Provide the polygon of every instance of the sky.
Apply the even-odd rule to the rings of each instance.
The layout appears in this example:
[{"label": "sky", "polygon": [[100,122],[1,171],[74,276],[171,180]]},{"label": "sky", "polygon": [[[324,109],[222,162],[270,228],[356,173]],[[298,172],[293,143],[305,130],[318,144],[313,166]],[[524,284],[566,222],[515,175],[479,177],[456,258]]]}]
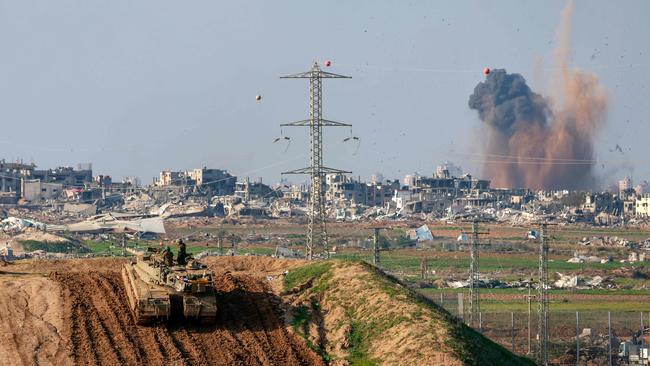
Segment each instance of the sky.
[{"label": "sky", "polygon": [[[550,89],[555,35],[564,1],[301,1],[41,0],[1,1],[0,13],[0,159],[32,161],[42,168],[92,162],[95,174],[107,174],[117,178],[138,175],[146,185],[162,170],[185,170],[204,166],[225,169],[240,177],[262,178],[269,183],[280,181],[280,172],[308,166],[308,131],[304,128],[280,128],[280,124],[308,117],[308,81],[279,79],[285,75],[309,70],[313,62],[333,62],[326,71],[352,76],[350,80],[323,80],[324,118],[352,124],[353,128],[326,128],[324,142],[325,166],[348,170],[365,180],[377,171],[390,179],[414,173],[431,175],[439,163],[449,160],[478,176],[477,145],[481,138],[480,120],[466,103],[476,84],[484,79],[483,67],[501,68],[522,74],[533,90],[544,95]],[[646,98],[650,91],[650,21],[650,2],[642,0],[621,2],[576,0],[573,24],[571,66],[595,73],[609,92],[608,120],[596,139],[597,174],[613,181],[630,174],[636,182],[650,178],[647,143],[650,130]],[[294,176],[289,179],[298,183],[308,178]],[[291,142],[273,140],[289,135]],[[360,140],[342,142],[351,136]]]}]

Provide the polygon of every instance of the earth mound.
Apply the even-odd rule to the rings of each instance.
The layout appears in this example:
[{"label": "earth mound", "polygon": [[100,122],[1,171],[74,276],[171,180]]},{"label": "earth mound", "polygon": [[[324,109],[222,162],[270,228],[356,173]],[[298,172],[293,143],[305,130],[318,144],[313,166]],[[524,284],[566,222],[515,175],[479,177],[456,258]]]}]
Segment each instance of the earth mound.
[{"label": "earth mound", "polygon": [[168,323],[149,326],[137,326],[128,308],[120,271],[125,259],[22,260],[0,268],[0,329],[4,335],[0,347],[0,365],[77,364],[190,365],[445,365],[522,365],[531,363],[510,353],[457,321],[447,313],[371,266],[361,262],[280,260],[266,257],[212,257],[204,260],[217,275],[218,318],[215,326],[204,326],[177,319]]}]

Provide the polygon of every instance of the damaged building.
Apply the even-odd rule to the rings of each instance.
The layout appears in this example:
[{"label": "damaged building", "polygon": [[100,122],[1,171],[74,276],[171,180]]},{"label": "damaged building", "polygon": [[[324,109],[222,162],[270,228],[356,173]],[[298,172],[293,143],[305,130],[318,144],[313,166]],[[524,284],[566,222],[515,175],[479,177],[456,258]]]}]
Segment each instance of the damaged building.
[{"label": "damaged building", "polygon": [[158,180],[154,180],[154,185],[161,187],[196,187],[208,194],[217,196],[230,195],[234,194],[237,177],[230,174],[225,170],[217,169],[211,169],[204,167],[185,171],[161,171]]},{"label": "damaged building", "polygon": [[381,180],[375,179],[370,182],[362,182],[349,177],[343,174],[327,174],[325,181],[326,185],[325,196],[328,201],[345,200],[359,204],[372,207],[377,206],[382,206],[391,201],[395,192],[400,189],[400,184],[398,180],[384,182]]}]

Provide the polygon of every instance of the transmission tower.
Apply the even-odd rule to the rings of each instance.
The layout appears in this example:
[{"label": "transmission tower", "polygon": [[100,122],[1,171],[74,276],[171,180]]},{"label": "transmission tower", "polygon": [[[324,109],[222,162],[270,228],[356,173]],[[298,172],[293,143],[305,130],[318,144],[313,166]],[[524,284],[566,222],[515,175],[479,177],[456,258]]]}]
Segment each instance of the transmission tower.
[{"label": "transmission tower", "polygon": [[539,341],[538,358],[539,364],[543,366],[548,365],[549,322],[549,312],[548,283],[548,255],[549,249],[546,230],[547,225],[542,222],[540,233],[539,271],[538,304],[538,337]]},{"label": "transmission tower", "polygon": [[289,171],[281,174],[309,174],[311,179],[308,215],[307,252],[309,261],[313,258],[315,250],[320,249],[328,256],[328,240],[326,228],[324,185],[324,175],[331,173],[343,174],[352,172],[325,167],[323,163],[323,150],[322,127],[348,127],[352,125],[323,119],[322,102],[322,78],[350,78],[350,77],[322,71],[315,61],[310,71],[286,76],[280,78],[288,78],[309,79],[310,86],[309,119],[284,124],[280,126],[295,127],[308,127],[310,139],[310,167]]},{"label": "transmission tower", "polygon": [[381,229],[390,229],[390,227],[373,227],[373,264],[378,267],[380,266],[380,252],[382,249],[379,242],[380,236],[379,234]]},{"label": "transmission tower", "polygon": [[480,312],[480,246],[481,245],[479,238],[480,235],[485,235],[489,233],[488,231],[481,231],[480,232],[477,219],[472,222],[472,227],[470,245],[470,260],[469,293],[470,297],[469,306],[469,325],[472,327],[477,328],[477,322],[479,322]]}]

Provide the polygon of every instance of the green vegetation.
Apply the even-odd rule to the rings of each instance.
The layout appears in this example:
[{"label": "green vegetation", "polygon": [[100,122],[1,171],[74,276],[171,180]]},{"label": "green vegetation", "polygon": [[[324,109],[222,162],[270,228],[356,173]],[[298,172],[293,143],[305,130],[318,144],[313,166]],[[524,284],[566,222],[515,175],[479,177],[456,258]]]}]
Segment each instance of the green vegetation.
[{"label": "green vegetation", "polygon": [[[575,290],[551,289],[547,292],[552,295],[626,295],[637,295],[646,296],[650,295],[649,290],[616,289],[579,289]],[[504,288],[500,289],[494,288],[486,289],[482,288],[481,291],[482,297],[487,294],[492,295],[517,294],[521,295],[522,300],[528,291],[516,288]],[[468,288],[425,288],[418,291],[428,295],[435,295],[439,296],[440,293],[449,294],[464,293],[468,293]],[[537,289],[532,289],[533,293],[536,293]]]},{"label": "green vegetation", "polygon": [[114,248],[114,243],[110,241],[100,241],[98,242],[91,240],[85,242],[85,246],[91,251],[94,253],[103,253],[110,252],[115,249]]},{"label": "green vegetation", "polygon": [[[310,264],[290,270],[288,274],[284,278],[284,288],[288,290],[305,283],[311,279],[320,280],[323,275],[328,272],[332,264],[331,262],[315,262]],[[314,287],[320,285],[319,289],[311,289],[321,291],[326,289],[326,281],[316,281]]]},{"label": "green vegetation", "polygon": [[[253,246],[249,246],[249,247],[242,248],[238,248],[238,253],[244,254],[246,253],[256,255],[271,255],[275,253],[275,249],[266,247]],[[214,251],[214,248],[210,249]]]},{"label": "green vegetation", "polygon": [[[313,280],[313,286],[307,290],[313,295],[329,289],[322,283],[328,283],[332,276],[331,269],[333,265],[363,265],[367,270],[361,279],[370,286],[374,286],[392,298],[417,304],[419,310],[412,314],[405,315],[378,314],[379,316],[369,318],[357,310],[354,306],[344,308],[351,328],[348,337],[349,347],[349,355],[347,359],[351,365],[371,366],[376,365],[379,361],[370,357],[369,350],[372,342],[388,330],[402,323],[418,322],[428,312],[435,319],[440,320],[440,324],[445,327],[452,336],[440,341],[445,343],[464,364],[471,365],[496,364],[503,365],[534,365],[530,360],[515,355],[458,321],[449,313],[425,297],[406,287],[397,280],[365,262],[345,260],[333,260],[313,263],[292,270],[285,278],[285,288],[290,289]],[[296,309],[293,324],[294,329],[306,329],[310,317],[309,308],[304,305]],[[366,299],[356,299],[357,302],[365,303]]]},{"label": "green vegetation", "polygon": [[52,242],[32,240],[22,240],[18,242],[23,246],[25,251],[29,251],[42,250],[47,252],[60,253],[84,253],[90,251],[83,247],[82,247],[75,243],[71,242]]},{"label": "green vegetation", "polygon": [[294,317],[292,323],[294,330],[299,333],[305,334],[306,332],[307,321],[309,317],[309,312],[307,306],[301,305],[296,310],[294,313]]},{"label": "green vegetation", "polygon": [[303,239],[307,236],[304,234],[287,234],[285,237],[288,239]]},{"label": "green vegetation", "polygon": [[350,325],[351,327],[348,340],[349,342],[349,349],[350,355],[348,359],[351,365],[358,366],[373,366],[377,363],[368,356],[368,350],[373,334],[377,332],[377,328],[373,327],[374,324],[370,323],[370,324],[357,321],[353,321]]},{"label": "green vegetation", "polygon": [[[536,255],[505,254],[500,255],[486,255],[481,258],[481,272],[489,272],[509,270],[515,268],[520,269],[537,270],[539,263]],[[421,259],[425,257],[397,251],[387,251],[382,254],[381,262],[382,268],[392,271],[408,271],[419,272]],[[559,271],[580,271],[585,268],[596,269],[615,269],[624,266],[639,266],[643,264],[636,264],[614,262],[602,263],[568,263],[565,257],[550,258],[548,265],[550,272]],[[469,259],[467,253],[458,252],[458,258],[452,258],[445,256],[438,257],[432,252],[431,257],[427,257],[429,268],[440,270],[457,268],[464,272],[469,266]],[[335,258],[357,260],[372,261],[372,251],[350,252],[337,254]]]},{"label": "green vegetation", "polygon": [[[396,279],[368,264],[363,264],[375,272],[383,290],[388,292],[392,296],[403,295],[409,300],[418,304],[423,308],[431,311],[434,318],[439,318],[453,336],[449,337],[444,341],[466,365],[481,365],[488,364],[511,365],[535,365],[532,361],[513,354],[504,348],[457,320],[454,316],[432,301],[415,291],[402,286]],[[412,314],[412,319],[418,319],[422,314]]]}]

